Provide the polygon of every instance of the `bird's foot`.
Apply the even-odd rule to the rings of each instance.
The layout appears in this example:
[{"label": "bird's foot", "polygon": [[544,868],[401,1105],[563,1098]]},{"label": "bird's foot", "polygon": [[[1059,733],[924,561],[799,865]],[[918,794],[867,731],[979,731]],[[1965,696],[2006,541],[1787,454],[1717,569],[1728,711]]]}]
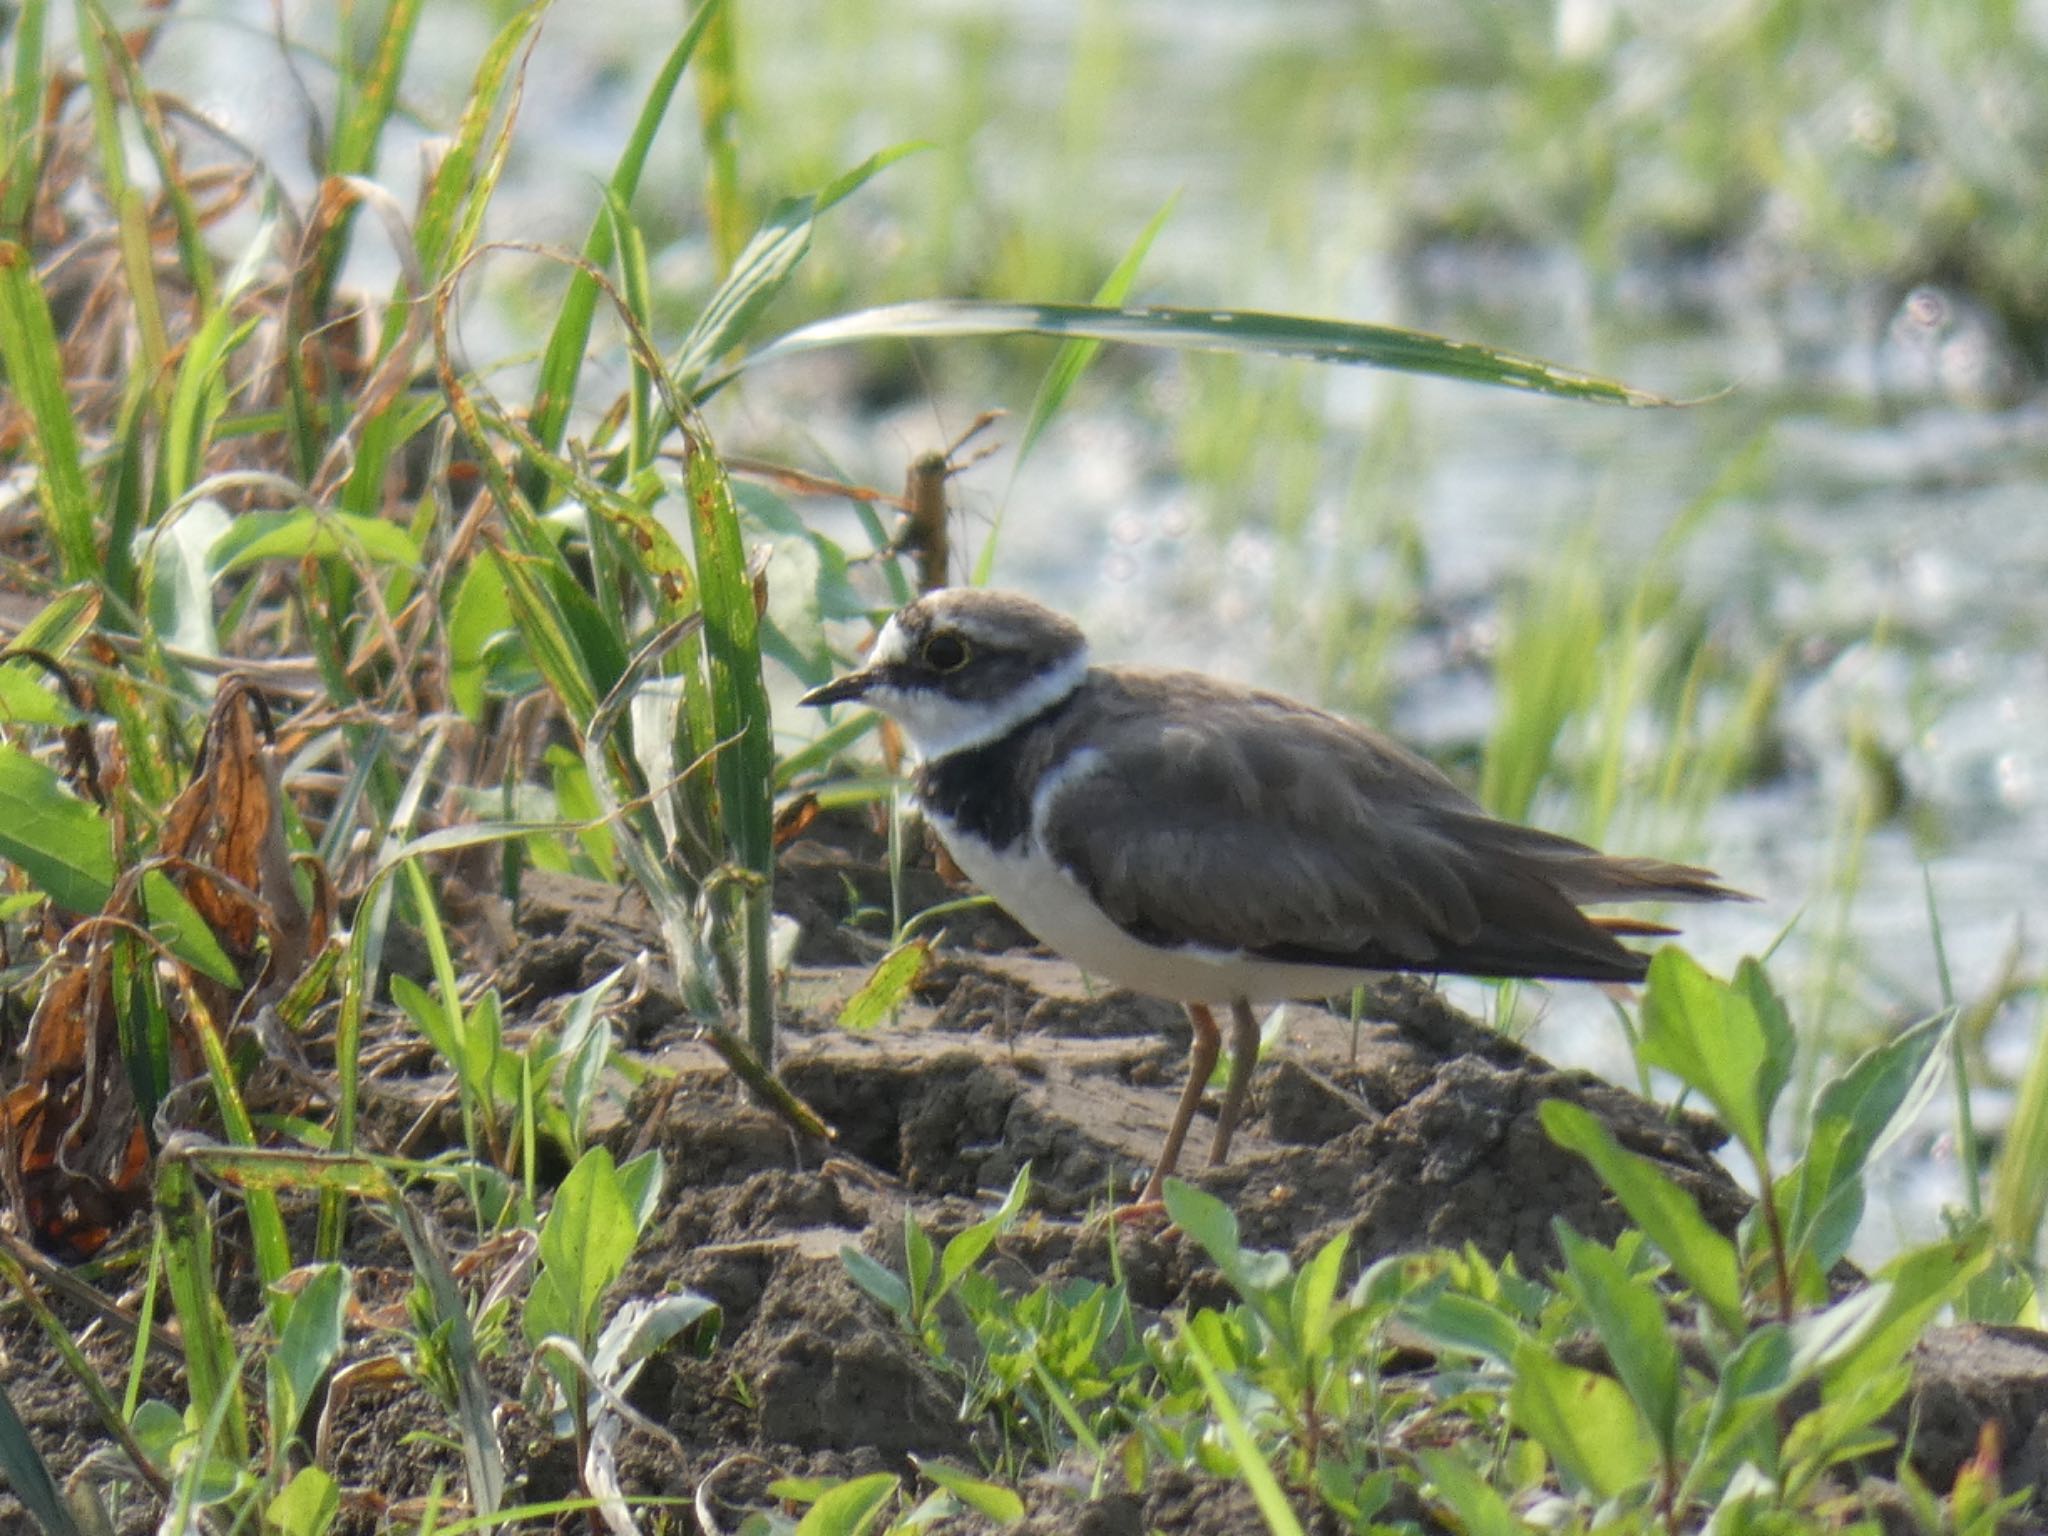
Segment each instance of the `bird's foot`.
[{"label": "bird's foot", "polygon": [[1119,1228],[1153,1228],[1168,1225],[1170,1221],[1164,1202],[1157,1194],[1148,1192],[1136,1201],[1115,1207],[1110,1212],[1110,1223]]}]

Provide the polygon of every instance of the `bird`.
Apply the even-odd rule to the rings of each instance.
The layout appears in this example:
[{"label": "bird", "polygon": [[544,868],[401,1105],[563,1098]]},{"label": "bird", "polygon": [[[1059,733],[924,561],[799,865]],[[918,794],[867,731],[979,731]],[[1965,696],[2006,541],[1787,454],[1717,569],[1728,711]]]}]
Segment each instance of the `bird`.
[{"label": "bird", "polygon": [[1253,1004],[1335,997],[1390,971],[1631,984],[1645,978],[1650,957],[1620,939],[1672,934],[1673,928],[1582,910],[1614,902],[1750,899],[1707,869],[1649,858],[1610,856],[1574,839],[1492,816],[1431,762],[1383,734],[1302,701],[1191,671],[1096,663],[1080,626],[1028,596],[986,588],[928,590],[885,621],[861,666],[805,693],[802,706],[861,703],[896,722],[917,760],[912,788],[923,815],[961,871],[1043,944],[1102,981],[1183,1004],[1193,1031],[1188,1081],[1151,1174],[1127,1218],[1158,1211],[1223,1044],[1213,1007],[1230,1011],[1232,1062],[1215,1127],[1210,1164],[1224,1164],[1247,1100],[1261,1035]]}]

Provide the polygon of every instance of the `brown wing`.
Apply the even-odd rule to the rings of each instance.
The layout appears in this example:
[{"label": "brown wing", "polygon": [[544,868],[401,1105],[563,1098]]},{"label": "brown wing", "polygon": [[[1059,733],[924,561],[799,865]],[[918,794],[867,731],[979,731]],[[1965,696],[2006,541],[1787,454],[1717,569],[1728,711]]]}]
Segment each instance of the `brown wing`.
[{"label": "brown wing", "polygon": [[1137,938],[1344,967],[1607,980],[1637,979],[1648,963],[1579,911],[1578,901],[1726,894],[1702,871],[1638,860],[1610,860],[1578,843],[1490,818],[1431,765],[1388,740],[1289,701],[1172,675],[1116,673],[1119,688],[1084,725],[1098,756],[1057,794],[1042,835],[1050,853],[1087,888],[1114,921]]}]

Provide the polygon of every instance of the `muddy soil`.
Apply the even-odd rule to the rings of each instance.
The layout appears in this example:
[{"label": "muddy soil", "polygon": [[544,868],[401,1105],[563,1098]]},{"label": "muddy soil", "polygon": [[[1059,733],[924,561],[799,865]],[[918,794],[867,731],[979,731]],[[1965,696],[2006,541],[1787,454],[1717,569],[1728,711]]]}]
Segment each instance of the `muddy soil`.
[{"label": "muddy soil", "polygon": [[[1023,1165],[1032,1167],[1032,1213],[1000,1241],[989,1263],[1006,1283],[1123,1276],[1141,1320],[1228,1294],[1200,1251],[1170,1232],[1108,1224],[1101,1213],[1136,1187],[1158,1147],[1182,1082],[1188,1029],[1177,1008],[1088,986],[1072,969],[1035,952],[999,912],[965,913],[897,1020],[862,1036],[839,1031],[835,1016],[883,945],[859,913],[889,904],[887,882],[868,848],[793,847],[777,901],[805,922],[786,1015],[786,1082],[837,1131],[832,1143],[808,1140],[747,1098],[684,1021],[655,968],[620,1031],[652,1073],[605,1134],[618,1154],[656,1146],[668,1168],[663,1206],[615,1294],[703,1293],[722,1309],[715,1345],[659,1354],[634,1383],[629,1402],[657,1431],[628,1431],[617,1448],[626,1491],[678,1500],[666,1529],[734,1528],[777,1476],[908,1472],[912,1455],[976,1466],[986,1430],[960,1417],[961,1389],[848,1279],[840,1251],[852,1246],[899,1270],[905,1212],[941,1239],[982,1216]],[[1721,1135],[1709,1120],[1663,1111],[1584,1073],[1560,1071],[1453,1010],[1423,983],[1394,980],[1377,991],[1362,1023],[1297,1005],[1258,1076],[1252,1115],[1226,1168],[1186,1172],[1237,1210],[1247,1242],[1306,1258],[1336,1233],[1349,1233],[1353,1265],[1405,1250],[1466,1245],[1539,1276],[1556,1266],[1554,1220],[1612,1239],[1623,1217],[1582,1162],[1549,1144],[1535,1113],[1547,1097],[1581,1103],[1693,1193],[1713,1222],[1732,1229],[1747,1201],[1712,1155]],[[1912,1400],[1917,1470],[1940,1489],[1977,1448],[1984,1421],[2001,1425],[2009,1486],[2048,1478],[2048,1343],[2024,1330],[1950,1329],[1929,1336]],[[331,1410],[332,1459],[346,1490],[341,1530],[370,1532],[417,1511],[436,1479],[461,1485],[444,1412],[401,1372],[373,1379]],[[533,1010],[661,947],[643,906],[613,889],[546,876],[530,880],[517,919],[520,940],[499,976],[518,1009]],[[1262,1525],[1242,1488],[1178,1474],[1086,1503],[1084,1485],[1053,1474],[1032,1488],[1029,1532],[1246,1532]],[[0,1369],[36,1443],[62,1476],[109,1443],[77,1384],[18,1306],[0,1312]],[[519,1399],[529,1369],[514,1314],[510,1341],[493,1362],[513,1504],[574,1495],[574,1456]],[[460,1141],[453,1113],[416,1113],[443,1085],[422,1079],[407,1107],[370,1119],[417,1157]],[[401,1291],[407,1262],[394,1236],[364,1219],[353,1239],[359,1289]],[[117,1397],[133,1346],[118,1330],[59,1300],[58,1308]],[[183,1403],[180,1357],[172,1347],[150,1353],[144,1393]],[[459,1208],[443,1202],[435,1217],[453,1250],[472,1241]],[[151,1530],[162,1511],[146,1497],[119,1512],[118,1529]],[[362,1329],[349,1342],[358,1361],[391,1349],[395,1336]],[[926,870],[905,899],[925,906],[952,893]],[[0,1492],[0,1531],[17,1529],[21,1512]]]}]

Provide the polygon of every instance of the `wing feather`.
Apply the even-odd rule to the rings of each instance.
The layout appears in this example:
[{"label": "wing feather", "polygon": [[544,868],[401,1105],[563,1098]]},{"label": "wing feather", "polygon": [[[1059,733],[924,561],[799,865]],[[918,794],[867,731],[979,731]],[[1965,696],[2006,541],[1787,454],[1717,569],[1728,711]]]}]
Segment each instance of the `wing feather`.
[{"label": "wing feather", "polygon": [[1647,962],[1579,910],[1580,902],[1725,895],[1706,871],[1642,860],[1610,859],[1579,843],[1490,818],[1431,764],[1377,734],[1287,700],[1244,692],[1191,675],[1102,672],[1103,705],[1076,723],[1091,749],[1088,771],[1069,777],[1039,809],[1038,837],[1125,931],[1148,942],[1355,968],[1616,980],[1640,978]]}]

